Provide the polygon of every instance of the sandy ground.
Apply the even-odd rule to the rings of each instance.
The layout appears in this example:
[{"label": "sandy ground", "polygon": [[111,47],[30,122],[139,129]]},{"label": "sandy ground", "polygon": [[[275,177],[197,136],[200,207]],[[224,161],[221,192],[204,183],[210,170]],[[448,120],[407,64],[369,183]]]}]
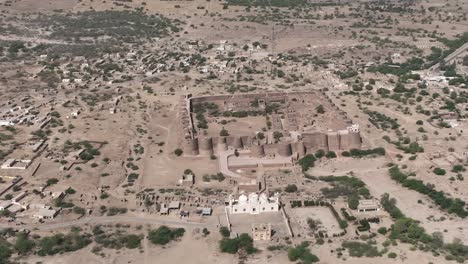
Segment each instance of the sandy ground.
[{"label": "sandy ground", "polygon": [[[98,256],[90,252],[93,244],[80,251],[71,253],[66,253],[59,256],[47,257],[30,257],[22,260],[28,263],[35,263],[39,261],[43,263],[60,264],[82,264],[86,263],[97,264],[111,263],[115,264],[134,263],[185,263],[185,262],[197,264],[232,264],[239,263],[239,258],[235,255],[223,254],[218,251],[218,242],[221,238],[219,234],[216,230],[211,230],[211,234],[206,237],[201,237],[200,230],[194,229],[189,229],[185,234],[181,241],[171,243],[163,247],[153,245],[146,239],[142,240],[142,245],[140,249],[130,250],[116,250],[104,249],[105,257]],[[398,254],[397,259],[390,259],[385,256],[380,258],[350,258],[348,257],[336,258],[336,244],[329,244],[327,243],[321,246],[316,245],[311,248],[312,252],[318,256],[323,264],[344,263],[358,264],[391,263],[447,263],[440,258],[436,258],[418,251],[410,251],[406,245],[400,245],[397,247],[390,247],[388,252],[394,252]],[[255,242],[255,246],[260,249],[259,253],[248,257],[245,263],[269,263],[278,264],[291,263],[287,258],[287,252],[282,250],[273,252],[266,249],[266,244],[259,242]],[[279,244],[287,245],[284,241]]]},{"label": "sandy ground", "polygon": [[[381,197],[382,194],[389,193],[391,197],[397,199],[397,206],[408,216],[417,220],[421,221],[422,226],[430,233],[437,232],[442,232],[446,241],[451,242],[454,238],[458,238],[467,243],[468,239],[468,228],[465,221],[441,211],[425,196],[416,192],[403,187],[391,179],[388,173],[388,167],[384,166],[387,161],[383,158],[377,159],[351,159],[347,162],[331,163],[325,166],[314,167],[310,172],[316,176],[328,175],[330,171],[335,175],[344,175],[352,171],[354,172],[354,176],[359,178],[365,182],[371,193],[375,197]],[[428,220],[428,218],[439,220],[442,216],[447,219],[443,221]],[[424,202],[418,204],[418,199]]]}]

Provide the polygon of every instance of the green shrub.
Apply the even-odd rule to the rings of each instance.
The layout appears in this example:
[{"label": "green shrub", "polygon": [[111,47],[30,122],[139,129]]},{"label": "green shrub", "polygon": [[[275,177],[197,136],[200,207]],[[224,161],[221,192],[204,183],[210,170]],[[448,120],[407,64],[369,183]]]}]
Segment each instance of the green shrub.
[{"label": "green shrub", "polygon": [[446,174],[446,171],[443,169],[439,168],[435,168],[433,171],[433,173],[437,175],[442,176]]},{"label": "green shrub", "polygon": [[183,154],[183,150],[179,148],[175,150],[174,153],[176,156],[181,156]]},{"label": "green shrub", "polygon": [[225,238],[229,237],[230,236],[230,232],[228,228],[224,226],[222,226],[219,231],[221,235]]},{"label": "green shrub", "polygon": [[247,234],[243,233],[237,238],[232,238],[232,239],[224,237],[219,243],[219,245],[221,252],[226,253],[235,254],[240,250],[245,251],[245,253],[250,254],[256,253],[258,251],[253,245],[253,239]]},{"label": "green shrub", "polygon": [[185,229],[181,228],[173,229],[171,229],[166,226],[162,226],[157,229],[153,230],[151,230],[148,234],[148,238],[153,244],[160,245],[165,245],[172,241],[177,239],[183,236],[185,232]]},{"label": "green shrub", "polygon": [[319,259],[316,255],[312,254],[309,248],[307,247],[309,246],[308,242],[304,242],[299,245],[288,250],[288,258],[291,262],[295,262],[299,260],[302,262],[300,263],[307,264],[314,263],[319,261]]},{"label": "green shrub", "polygon": [[294,184],[289,184],[285,187],[285,191],[289,193],[297,192],[298,191],[298,187]]}]

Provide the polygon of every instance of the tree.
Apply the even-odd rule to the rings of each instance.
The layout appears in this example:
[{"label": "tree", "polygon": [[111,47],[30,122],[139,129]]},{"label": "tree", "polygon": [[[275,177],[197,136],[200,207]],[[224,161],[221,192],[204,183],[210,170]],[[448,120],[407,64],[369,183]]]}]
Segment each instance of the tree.
[{"label": "tree", "polygon": [[325,151],[321,149],[320,149],[315,152],[315,156],[316,158],[320,159],[325,156]]},{"label": "tree", "polygon": [[26,255],[31,252],[35,245],[34,241],[28,239],[28,235],[25,233],[22,232],[18,234],[16,240],[14,247],[18,254],[22,255]]},{"label": "tree", "polygon": [[333,151],[328,151],[326,155],[326,157],[330,159],[335,158],[337,157],[336,153]]},{"label": "tree", "polygon": [[9,261],[8,260],[12,253],[12,250],[10,249],[11,245],[5,240],[2,239],[4,238],[0,238],[0,263],[9,263]]},{"label": "tree", "polygon": [[15,41],[11,43],[8,50],[11,53],[16,53],[20,51],[21,50],[25,50],[26,48],[24,44],[25,43],[23,43],[19,41]]},{"label": "tree", "polygon": [[298,187],[294,184],[289,184],[285,187],[285,191],[289,193],[297,192],[298,191]]},{"label": "tree", "polygon": [[220,136],[225,137],[229,136],[229,132],[224,128],[222,128],[222,130],[220,132]]},{"label": "tree", "polygon": [[294,262],[301,259],[301,263],[306,264],[314,263],[319,261],[319,258],[310,252],[310,249],[308,248],[309,244],[308,242],[304,242],[299,245],[288,250],[288,258],[289,260]]},{"label": "tree", "polygon": [[359,204],[359,196],[357,195],[351,195],[348,199],[348,205],[350,209],[356,210]]},{"label": "tree", "polygon": [[265,137],[264,133],[260,132],[258,134],[257,132],[257,137],[259,140],[263,140]]},{"label": "tree", "polygon": [[87,211],[83,208],[76,206],[73,208],[73,212],[76,214],[80,215],[84,215],[86,212]]},{"label": "tree", "polygon": [[137,235],[133,234],[132,234],[125,236],[124,243],[125,241],[125,247],[129,249],[134,249],[140,247],[141,243],[141,237]]},{"label": "tree", "polygon": [[273,134],[273,136],[275,140],[275,142],[279,142],[280,138],[284,136],[283,135],[280,131],[274,131]]},{"label": "tree", "polygon": [[162,226],[157,229],[153,230],[151,230],[148,234],[148,238],[153,244],[160,245],[165,245],[169,243],[171,241],[183,236],[185,232],[185,229],[181,228],[173,229],[171,229],[166,226]]},{"label": "tree", "polygon": [[69,195],[76,193],[76,192],[73,188],[69,187],[69,188],[65,190],[66,195],[67,194],[71,194]]},{"label": "tree", "polygon": [[183,150],[179,148],[175,150],[174,153],[176,156],[181,156],[183,154]]},{"label": "tree", "polygon": [[443,169],[439,168],[435,168],[433,171],[433,173],[437,175],[442,176],[446,174],[446,171]]},{"label": "tree", "polygon": [[302,167],[302,171],[304,172],[308,170],[309,168],[314,167],[316,159],[313,154],[308,154],[306,155],[298,161],[298,164]]},{"label": "tree", "polygon": [[239,244],[237,240],[238,239],[233,239],[225,238],[220,241],[220,245],[219,245],[221,252],[226,253],[234,254],[238,252],[239,248]]},{"label": "tree", "polygon": [[253,245],[253,239],[247,234],[243,233],[237,238],[230,239],[225,237],[219,243],[219,245],[221,252],[227,253],[234,254],[241,250],[245,251],[245,253],[250,254],[257,252],[257,250]]},{"label": "tree", "polygon": [[385,227],[381,227],[376,231],[380,234],[385,235],[387,232],[387,228]]},{"label": "tree", "polygon": [[316,112],[319,114],[324,114],[325,113],[325,109],[324,109],[323,105],[320,105],[316,107]]},{"label": "tree", "polygon": [[50,186],[55,184],[58,183],[59,180],[55,178],[51,178],[47,180],[46,183],[47,186]]},{"label": "tree", "polygon": [[230,236],[230,232],[228,228],[224,226],[222,226],[219,231],[222,236],[226,238]]}]

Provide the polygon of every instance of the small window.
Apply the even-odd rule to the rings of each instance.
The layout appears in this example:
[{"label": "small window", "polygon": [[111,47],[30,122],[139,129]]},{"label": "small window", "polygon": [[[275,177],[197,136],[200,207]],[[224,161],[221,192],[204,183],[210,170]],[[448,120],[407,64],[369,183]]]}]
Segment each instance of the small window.
[{"label": "small window", "polygon": [[271,207],[271,210],[274,210],[274,207]]}]

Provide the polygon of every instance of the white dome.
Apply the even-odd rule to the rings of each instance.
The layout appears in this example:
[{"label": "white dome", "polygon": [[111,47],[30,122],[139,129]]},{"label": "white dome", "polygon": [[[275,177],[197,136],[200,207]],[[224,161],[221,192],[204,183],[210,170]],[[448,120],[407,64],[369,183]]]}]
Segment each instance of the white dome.
[{"label": "white dome", "polygon": [[246,203],[248,199],[246,195],[243,194],[239,196],[239,203]]},{"label": "white dome", "polygon": [[249,196],[249,201],[251,202],[258,201],[258,195],[255,193],[250,193]]},{"label": "white dome", "polygon": [[268,198],[266,194],[265,193],[261,193],[263,194],[260,194],[260,196],[259,200],[262,202],[267,202],[268,200]]}]

